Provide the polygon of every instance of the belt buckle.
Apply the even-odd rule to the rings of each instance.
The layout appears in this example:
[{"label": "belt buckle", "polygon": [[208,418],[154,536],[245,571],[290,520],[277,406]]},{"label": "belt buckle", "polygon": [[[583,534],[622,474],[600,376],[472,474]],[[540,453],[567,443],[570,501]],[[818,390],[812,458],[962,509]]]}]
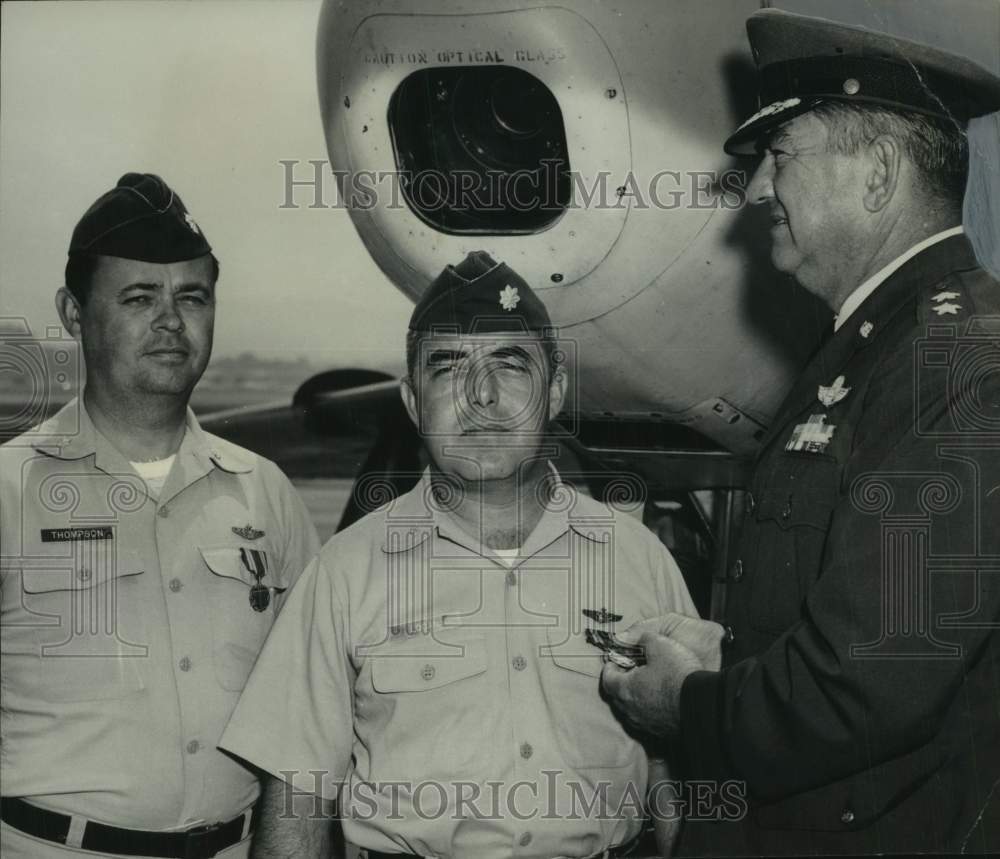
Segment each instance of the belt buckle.
[{"label": "belt buckle", "polygon": [[217,840],[211,838],[211,834],[219,832],[225,824],[220,822],[195,827],[184,832],[185,837],[183,859],[212,859],[219,851]]}]

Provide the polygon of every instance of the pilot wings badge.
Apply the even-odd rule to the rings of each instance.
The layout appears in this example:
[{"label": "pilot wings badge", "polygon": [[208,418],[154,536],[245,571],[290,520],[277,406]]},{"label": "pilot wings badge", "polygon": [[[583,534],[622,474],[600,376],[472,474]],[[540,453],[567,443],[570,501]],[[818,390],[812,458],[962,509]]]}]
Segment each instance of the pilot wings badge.
[{"label": "pilot wings badge", "polygon": [[818,400],[825,406],[829,407],[843,400],[852,388],[844,386],[845,379],[845,375],[839,375],[830,386],[819,385],[818,390]]},{"label": "pilot wings badge", "polygon": [[231,530],[235,534],[246,540],[251,541],[257,540],[265,535],[265,531],[256,529],[249,523],[244,526],[240,527],[233,526]]},{"label": "pilot wings badge", "polygon": [[599,624],[604,624],[621,621],[624,617],[620,614],[614,613],[603,607],[599,610],[589,609],[582,609],[583,615]]}]

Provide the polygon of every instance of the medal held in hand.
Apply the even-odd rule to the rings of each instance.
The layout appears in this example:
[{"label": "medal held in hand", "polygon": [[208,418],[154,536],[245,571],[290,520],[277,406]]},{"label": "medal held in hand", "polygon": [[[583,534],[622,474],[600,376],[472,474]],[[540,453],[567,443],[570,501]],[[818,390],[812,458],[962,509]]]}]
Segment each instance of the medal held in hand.
[{"label": "medal held in hand", "polygon": [[602,650],[608,659],[625,670],[629,670],[646,662],[644,648],[638,645],[625,643],[612,633],[601,630],[585,628],[585,638],[587,642]]},{"label": "medal held in hand", "polygon": [[267,574],[267,559],[264,552],[256,549],[240,548],[240,556],[243,564],[255,579],[255,584],[251,586],[249,597],[250,604],[255,612],[264,612],[270,604],[270,589],[261,583],[262,578]]}]

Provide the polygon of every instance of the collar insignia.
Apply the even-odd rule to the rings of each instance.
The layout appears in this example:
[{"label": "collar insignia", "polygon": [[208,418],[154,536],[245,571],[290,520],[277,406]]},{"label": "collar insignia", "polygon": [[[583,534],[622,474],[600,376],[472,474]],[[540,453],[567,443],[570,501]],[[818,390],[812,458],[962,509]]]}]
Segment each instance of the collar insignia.
[{"label": "collar insignia", "polygon": [[872,332],[874,327],[870,321],[865,321],[861,326],[859,330],[860,336],[865,339],[868,339]]},{"label": "collar insignia", "polygon": [[612,622],[617,622],[623,619],[622,615],[607,610],[603,606],[600,610],[588,609],[582,609],[583,615],[599,624],[606,624]]},{"label": "collar insignia", "polygon": [[233,526],[231,531],[235,534],[246,540],[251,541],[257,540],[265,535],[265,531],[256,529],[249,523],[247,525],[240,527]]}]

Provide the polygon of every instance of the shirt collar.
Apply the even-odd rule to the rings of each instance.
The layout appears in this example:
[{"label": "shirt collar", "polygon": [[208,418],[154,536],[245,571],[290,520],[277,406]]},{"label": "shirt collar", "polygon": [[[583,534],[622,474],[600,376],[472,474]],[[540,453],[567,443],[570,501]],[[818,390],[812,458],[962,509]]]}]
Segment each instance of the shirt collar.
[{"label": "shirt collar", "polygon": [[964,228],[961,224],[930,236],[914,245],[866,280],[851,293],[842,305],[834,321],[834,331],[836,332],[873,292],[898,269],[912,258],[927,248],[943,240],[964,233]]},{"label": "shirt collar", "polygon": [[[127,460],[93,424],[82,397],[75,398],[39,427],[36,438],[31,442],[33,448],[49,456],[63,460],[79,460],[94,454],[96,467],[108,472],[120,472],[131,468]],[[253,470],[253,463],[249,458],[239,455],[239,450],[232,445],[208,435],[201,427],[192,410],[188,408],[186,414],[186,432],[177,453],[179,461],[191,458],[200,463],[206,473],[213,465],[231,473],[244,473]]]},{"label": "shirt collar", "polygon": [[[549,501],[539,521],[520,549],[520,558],[524,559],[537,554],[571,530],[591,542],[604,543],[608,540],[607,534],[598,529],[585,528],[586,522],[573,522],[569,513],[577,507],[575,501],[578,490],[562,481],[553,464],[548,462]],[[392,515],[415,520],[420,515],[431,520],[436,537],[483,557],[504,568],[506,564],[478,539],[464,531],[445,507],[434,503],[434,492],[431,481],[430,469],[426,469],[416,487],[397,502]],[[387,555],[410,550],[422,544],[429,534],[426,530],[422,536],[413,535],[415,539],[382,546]]]}]

